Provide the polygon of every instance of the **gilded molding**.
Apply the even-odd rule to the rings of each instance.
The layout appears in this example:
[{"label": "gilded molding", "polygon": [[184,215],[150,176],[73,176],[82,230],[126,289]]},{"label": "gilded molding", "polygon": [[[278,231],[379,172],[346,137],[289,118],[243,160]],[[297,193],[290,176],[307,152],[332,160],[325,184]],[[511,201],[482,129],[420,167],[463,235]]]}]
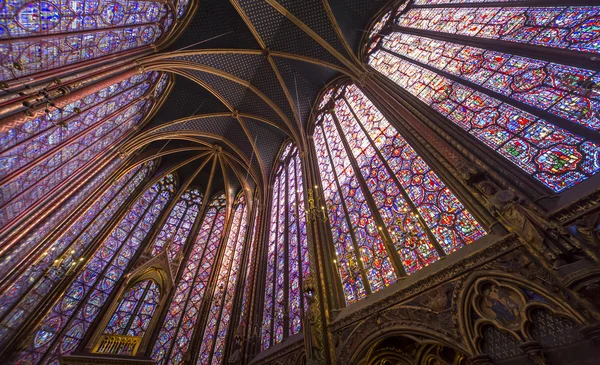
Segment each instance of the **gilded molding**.
[{"label": "gilded molding", "polygon": [[333,332],[339,331],[355,323],[366,319],[374,313],[383,311],[402,301],[406,300],[444,282],[457,277],[467,272],[494,260],[508,252],[516,249],[522,245],[516,235],[510,234],[489,245],[461,260],[427,277],[416,282],[408,287],[400,289],[395,293],[385,298],[344,317],[334,320],[329,326],[329,330]]}]

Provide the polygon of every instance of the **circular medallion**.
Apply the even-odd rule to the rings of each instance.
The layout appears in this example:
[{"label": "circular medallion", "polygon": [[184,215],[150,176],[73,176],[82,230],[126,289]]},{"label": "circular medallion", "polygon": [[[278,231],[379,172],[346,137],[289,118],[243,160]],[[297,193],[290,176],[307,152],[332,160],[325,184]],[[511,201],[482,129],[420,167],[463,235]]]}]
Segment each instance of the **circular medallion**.
[{"label": "circular medallion", "polygon": [[102,18],[106,23],[111,25],[115,25],[119,23],[123,20],[125,13],[124,7],[120,3],[114,2],[116,3],[109,4],[103,9],[102,14]]},{"label": "circular medallion", "polygon": [[43,2],[31,2],[26,4],[17,11],[16,18],[17,23],[24,29],[33,32],[40,32],[47,31],[55,27],[60,21],[61,16],[57,7],[51,3],[42,1]]}]

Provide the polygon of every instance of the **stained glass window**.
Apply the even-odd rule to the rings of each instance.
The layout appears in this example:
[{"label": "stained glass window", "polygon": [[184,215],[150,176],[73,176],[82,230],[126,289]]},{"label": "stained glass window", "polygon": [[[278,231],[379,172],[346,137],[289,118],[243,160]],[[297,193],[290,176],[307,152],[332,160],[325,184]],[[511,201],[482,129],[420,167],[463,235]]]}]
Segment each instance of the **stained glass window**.
[{"label": "stained glass window", "polygon": [[[33,74],[37,72],[53,69],[154,44],[170,32],[176,17],[182,18],[188,7],[188,0],[177,1],[171,0],[167,2],[122,0],[71,1],[63,0],[6,0],[0,12],[0,53],[4,56],[0,65],[0,79],[9,80]],[[22,67],[12,67],[15,62]],[[177,16],[172,14],[176,7]]]},{"label": "stained glass window", "polygon": [[[409,6],[382,30],[383,39],[371,39],[368,60],[369,65],[515,165],[553,191],[561,192],[595,175],[600,169],[597,156],[600,151],[600,143],[587,139],[600,130],[598,84],[600,77],[596,71],[580,67],[548,61],[543,58],[556,49],[567,50],[575,55],[599,52],[600,35],[595,28],[600,12],[599,6],[559,7],[518,7],[502,8],[484,1],[436,0],[418,0],[404,2]],[[489,49],[475,47],[468,43],[471,38],[478,43],[478,38],[494,40]],[[468,2],[483,3],[475,7],[458,7],[446,8],[442,5]],[[531,58],[530,53],[517,44],[547,48],[534,53],[538,58]],[[439,39],[446,34],[459,35],[449,41]],[[512,53],[500,52],[508,46]],[[566,62],[571,62],[567,56],[560,56]]]},{"label": "stained glass window", "polygon": [[492,92],[507,96],[516,101],[527,104],[582,125],[596,131],[600,130],[600,120],[596,112],[600,107],[600,94],[587,90],[581,86],[586,80],[600,80],[600,74],[594,71],[493,51],[412,35],[395,32],[383,39],[382,47],[386,52],[410,59],[417,64],[426,65],[487,89]]},{"label": "stained glass window", "polygon": [[449,8],[421,8],[415,6],[400,16],[397,23],[400,27],[404,27],[465,36],[542,46],[577,51],[597,53],[600,48],[600,36],[596,30],[600,8],[596,6],[578,6],[568,7],[564,6],[536,7],[499,7],[495,6],[487,7]]},{"label": "stained glass window", "polygon": [[[157,72],[150,72],[129,78],[74,102],[66,106],[63,115],[48,115],[36,118],[25,117],[0,136],[2,150],[0,157],[0,225],[6,224],[32,206],[53,189],[77,176],[93,163],[94,159],[111,147],[123,140],[144,117],[153,105],[153,100],[139,97],[156,91],[152,87],[166,78]],[[79,114],[73,112],[74,108],[79,108],[83,111]]]},{"label": "stained glass window", "polygon": [[18,356],[17,364],[21,365],[48,364],[57,365],[59,357],[70,353],[76,349],[110,295],[119,279],[128,267],[130,262],[137,252],[175,190],[173,175],[168,175],[150,188],[135,202],[131,208],[112,229],[102,243],[91,255],[88,260],[83,256],[79,259],[87,263],[70,284],[62,296],[43,317],[40,323],[34,330],[33,336],[22,345],[24,349]]},{"label": "stained glass window", "polygon": [[220,263],[218,274],[216,278],[216,285],[212,294],[209,311],[198,358],[197,365],[220,365],[223,359],[226,336],[228,332],[231,319],[240,264],[246,238],[246,232],[248,224],[248,209],[243,191],[236,200],[234,207],[233,221],[224,248],[223,258]]},{"label": "stained glass window", "polygon": [[262,328],[262,348],[265,349],[280,342],[285,338],[301,332],[301,319],[305,312],[306,306],[302,292],[302,280],[310,273],[306,232],[306,217],[304,211],[304,191],[302,178],[301,161],[296,147],[289,142],[283,150],[276,172],[273,188],[273,193],[267,252],[267,268]]},{"label": "stained glass window", "polygon": [[335,90],[327,103],[320,109],[313,135],[324,195],[337,258],[334,264],[338,270],[347,302],[352,303],[396,281],[399,276],[413,273],[485,235],[485,231],[437,175],[362,92],[356,85],[343,85]]},{"label": "stained glass window", "polygon": [[158,236],[154,243],[154,247],[152,253],[153,257],[157,255],[167,248],[169,257],[172,261],[180,251],[187,239],[198,214],[202,200],[202,195],[198,189],[194,188],[188,190],[182,195],[164,223]]},{"label": "stained glass window", "polygon": [[[3,276],[12,273],[16,273],[11,278],[12,283],[0,297],[0,344],[4,344],[35,311],[46,296],[61,280],[66,272],[79,268],[82,252],[86,252],[96,237],[118,210],[127,200],[153,168],[155,163],[151,162],[141,167],[134,168],[106,190],[99,198],[89,204],[87,209],[62,227],[60,235],[46,236],[51,227],[56,224],[55,219],[62,219],[62,212],[58,212],[40,227],[27,236],[7,255],[8,259],[0,264],[0,268]],[[31,252],[41,252],[43,253],[20,264],[21,270],[11,269],[19,261],[27,258]],[[78,194],[89,194],[87,188],[71,198],[79,202],[84,199]],[[104,172],[95,177],[103,182],[109,177]],[[113,170],[112,165],[105,169],[112,174]],[[92,180],[92,186],[99,184]]]},{"label": "stained glass window", "polygon": [[226,202],[224,194],[219,194],[210,203],[194,242],[191,253],[184,265],[184,270],[175,292],[152,352],[152,358],[160,365],[178,365],[183,363],[183,359],[189,348],[196,325],[201,321],[199,317],[202,303],[216,259],[219,247],[225,228]]},{"label": "stained glass window", "polygon": [[126,291],[109,321],[106,328],[103,333],[111,335],[136,336],[143,337],[148,328],[153,315],[159,303],[161,294],[158,284],[152,280],[139,281]]},{"label": "stained glass window", "polygon": [[251,231],[252,237],[249,247],[249,252],[247,256],[247,262],[243,294],[240,309],[240,328],[247,328],[248,324],[248,318],[250,314],[247,310],[248,301],[251,297],[253,280],[256,269],[254,265],[254,257],[259,237],[258,231],[260,219],[260,215],[257,215],[254,220],[254,226],[252,232]]}]

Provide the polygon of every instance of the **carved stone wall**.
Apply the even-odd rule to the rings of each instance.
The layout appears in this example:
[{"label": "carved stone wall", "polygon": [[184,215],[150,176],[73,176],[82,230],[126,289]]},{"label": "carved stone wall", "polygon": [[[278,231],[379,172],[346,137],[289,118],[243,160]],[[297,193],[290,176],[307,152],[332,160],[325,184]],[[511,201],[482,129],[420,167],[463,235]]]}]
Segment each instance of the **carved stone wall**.
[{"label": "carved stone wall", "polygon": [[[594,315],[544,267],[536,262],[533,255],[522,245],[517,237],[511,235],[409,287],[400,289],[391,295],[346,317],[337,318],[330,326],[335,338],[337,360],[339,364],[375,364],[372,353],[387,337],[410,339],[410,345],[395,350],[413,353],[413,357],[404,357],[411,364],[429,363],[414,356],[428,343],[439,352],[452,354],[437,363],[451,363],[496,364],[509,359],[518,363],[551,364],[556,357],[552,350],[559,347],[580,349],[589,354],[600,355],[600,349],[594,347],[583,326],[594,321]],[[386,364],[380,358],[376,364]]]}]

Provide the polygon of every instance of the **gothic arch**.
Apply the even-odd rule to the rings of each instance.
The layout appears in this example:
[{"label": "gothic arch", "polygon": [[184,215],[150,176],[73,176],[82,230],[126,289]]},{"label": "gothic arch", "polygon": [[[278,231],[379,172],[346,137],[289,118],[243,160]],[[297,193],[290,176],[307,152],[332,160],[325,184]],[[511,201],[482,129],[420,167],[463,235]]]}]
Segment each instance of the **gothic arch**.
[{"label": "gothic arch", "polygon": [[[463,346],[456,341],[433,330],[425,328],[423,323],[410,324],[406,323],[381,330],[375,331],[361,341],[354,350],[350,349],[351,354],[348,358],[340,356],[340,360],[352,365],[361,365],[400,364],[405,365],[420,364],[429,364],[431,360],[443,353],[453,354],[449,360],[453,364],[462,364],[469,354]],[[399,362],[388,362],[394,360]]]},{"label": "gothic arch", "polygon": [[96,348],[100,346],[101,338],[111,318],[114,314],[123,299],[126,292],[137,284],[147,281],[153,281],[158,287],[160,298],[156,307],[149,325],[137,350],[139,354],[144,352],[151,337],[145,334],[151,334],[157,322],[156,313],[160,313],[161,309],[164,305],[169,292],[174,285],[172,275],[164,253],[136,269],[127,276],[119,291],[115,294],[115,298],[107,309],[103,318],[98,324],[94,333],[88,343],[88,348]]},{"label": "gothic arch", "polygon": [[505,344],[513,350],[513,355],[524,354],[519,345],[528,342],[534,341],[543,343],[551,340],[540,338],[537,317],[541,315],[549,322],[561,323],[563,332],[558,331],[556,337],[564,336],[571,337],[566,343],[574,342],[581,339],[577,329],[587,322],[585,317],[562,298],[555,293],[551,293],[541,286],[517,275],[494,271],[480,271],[469,276],[463,284],[458,296],[457,305],[458,326],[463,335],[470,352],[476,355],[485,353],[494,359],[498,355],[492,354],[487,354],[485,341],[492,336]]}]

